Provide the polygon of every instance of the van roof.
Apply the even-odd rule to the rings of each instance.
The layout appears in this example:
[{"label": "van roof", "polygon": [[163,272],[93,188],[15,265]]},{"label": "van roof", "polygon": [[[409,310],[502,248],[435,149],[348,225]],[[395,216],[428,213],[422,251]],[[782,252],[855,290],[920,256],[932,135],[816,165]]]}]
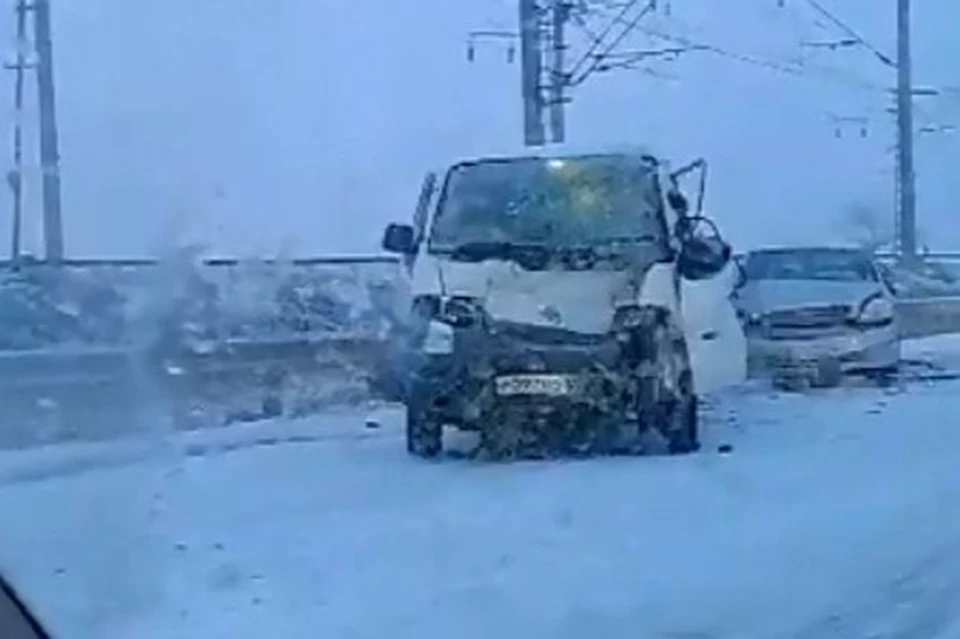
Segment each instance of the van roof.
[{"label": "van roof", "polygon": [[585,145],[563,144],[550,144],[539,147],[516,147],[478,155],[477,154],[456,158],[452,164],[490,160],[518,158],[541,158],[547,160],[554,158],[588,155],[624,154],[641,156],[646,155],[658,157],[651,149],[638,145]]}]

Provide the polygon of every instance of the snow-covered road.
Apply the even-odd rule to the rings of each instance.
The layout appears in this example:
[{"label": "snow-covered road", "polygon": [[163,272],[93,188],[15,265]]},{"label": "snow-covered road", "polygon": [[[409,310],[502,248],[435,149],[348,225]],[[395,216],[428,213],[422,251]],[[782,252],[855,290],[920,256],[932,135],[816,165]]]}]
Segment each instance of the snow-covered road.
[{"label": "snow-covered road", "polygon": [[[58,634],[67,639],[246,637],[478,638],[842,638],[960,638],[960,427],[960,382],[942,382],[892,391],[862,388],[793,396],[748,389],[725,397],[708,411],[707,448],[730,442],[734,454],[496,465],[469,462],[417,463],[404,455],[398,412],[380,409],[381,429],[365,429],[363,414],[329,415],[302,422],[265,424],[148,442],[77,447],[0,455],[0,565]],[[952,350],[958,341],[940,339],[919,346],[935,356]]]}]

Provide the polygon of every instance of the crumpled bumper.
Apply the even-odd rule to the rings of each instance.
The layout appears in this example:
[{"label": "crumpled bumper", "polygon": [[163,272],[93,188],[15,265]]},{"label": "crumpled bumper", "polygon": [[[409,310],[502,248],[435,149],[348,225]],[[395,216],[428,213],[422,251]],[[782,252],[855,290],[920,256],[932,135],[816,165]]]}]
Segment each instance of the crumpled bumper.
[{"label": "crumpled bumper", "polygon": [[847,373],[892,368],[896,366],[900,358],[900,344],[896,325],[864,330],[851,328],[839,333],[812,338],[794,339],[772,339],[748,335],[748,362],[750,376],[754,377],[774,372],[793,371],[799,369],[814,368],[824,361],[839,361],[842,371]]}]

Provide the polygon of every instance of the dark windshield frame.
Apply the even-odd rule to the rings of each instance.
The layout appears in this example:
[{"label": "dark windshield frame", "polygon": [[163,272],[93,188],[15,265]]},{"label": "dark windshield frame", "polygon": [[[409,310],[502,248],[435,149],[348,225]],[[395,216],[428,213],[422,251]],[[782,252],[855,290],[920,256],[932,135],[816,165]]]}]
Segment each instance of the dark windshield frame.
[{"label": "dark windshield frame", "polygon": [[[874,261],[869,253],[857,249],[818,247],[785,249],[763,249],[749,252],[744,258],[743,271],[746,281],[808,281],[841,282],[868,282],[875,283],[880,281]],[[842,256],[848,258],[850,266],[863,266],[865,277],[856,279],[850,278],[845,279],[809,276],[811,277],[791,278],[772,277],[768,275],[760,276],[756,275],[756,265],[751,269],[751,262],[755,262],[756,258],[760,258],[769,264],[772,261],[787,256],[797,256],[807,262],[823,256]]]},{"label": "dark windshield frame", "polygon": [[657,170],[659,164],[655,156],[616,152],[609,153],[596,153],[550,156],[531,155],[523,156],[485,158],[460,162],[451,166],[445,173],[441,187],[426,234],[426,247],[429,254],[448,254],[451,249],[445,246],[437,246],[434,239],[435,231],[438,221],[442,215],[448,199],[451,180],[457,171],[467,167],[486,165],[537,161],[548,162],[552,160],[564,161],[637,157],[638,162],[649,162],[651,167],[653,182],[658,209],[656,213],[658,227],[657,232],[659,236],[657,245],[666,251],[670,250],[669,242],[670,234],[669,224],[666,219],[662,187]]}]

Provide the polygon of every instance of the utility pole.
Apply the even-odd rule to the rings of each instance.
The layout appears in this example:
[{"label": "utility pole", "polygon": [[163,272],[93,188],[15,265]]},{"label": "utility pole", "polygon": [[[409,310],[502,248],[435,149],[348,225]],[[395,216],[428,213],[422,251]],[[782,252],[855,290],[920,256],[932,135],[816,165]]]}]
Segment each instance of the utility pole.
[{"label": "utility pole", "polygon": [[899,245],[902,260],[908,264],[917,261],[916,207],[916,194],[914,160],[913,99],[911,47],[910,0],[897,0],[897,21],[898,35],[897,58],[897,124],[898,134],[897,157],[898,189],[898,210],[897,214]]},{"label": "utility pole", "polygon": [[61,211],[61,192],[59,148],[53,68],[53,54],[51,30],[50,0],[33,0],[35,46],[37,57],[37,71],[38,105],[40,113],[40,156],[42,171],[43,217],[46,260],[51,264],[56,265],[62,261],[64,254],[63,229]]},{"label": "utility pole", "polygon": [[15,10],[16,14],[16,56],[14,64],[6,67],[15,71],[13,146],[13,165],[7,176],[7,181],[12,193],[13,205],[10,260],[12,265],[18,266],[22,251],[21,245],[23,212],[23,129],[25,72],[28,67],[26,51],[27,45],[27,0],[18,0]]},{"label": "utility pole", "polygon": [[524,133],[524,141],[527,146],[542,146],[545,141],[545,135],[543,115],[544,103],[541,84],[542,72],[542,35],[540,24],[539,8],[536,0],[519,0],[519,23],[521,58],[521,85],[523,105]]},{"label": "utility pole", "polygon": [[565,37],[565,27],[568,20],[571,7],[568,0],[552,0],[551,31],[552,57],[550,79],[549,110],[550,119],[551,141],[555,143],[561,143],[565,141],[566,134],[565,117],[565,89],[569,81],[565,68],[565,52],[567,47]]}]

